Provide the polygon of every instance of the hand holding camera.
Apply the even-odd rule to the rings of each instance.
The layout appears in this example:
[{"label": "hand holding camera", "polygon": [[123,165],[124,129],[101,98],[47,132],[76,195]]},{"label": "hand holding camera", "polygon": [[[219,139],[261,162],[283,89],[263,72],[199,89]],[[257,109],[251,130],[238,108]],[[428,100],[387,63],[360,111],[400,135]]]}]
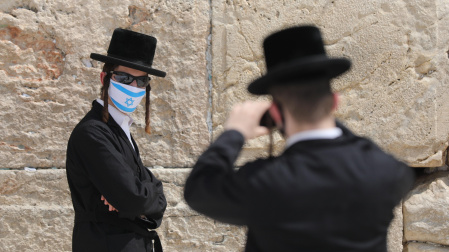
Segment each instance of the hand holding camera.
[{"label": "hand holding camera", "polygon": [[248,101],[241,104],[234,106],[224,126],[225,130],[236,130],[243,134],[246,140],[261,136],[269,133],[269,128],[260,125],[261,120],[264,113],[268,110],[272,103],[266,101],[262,102]]}]

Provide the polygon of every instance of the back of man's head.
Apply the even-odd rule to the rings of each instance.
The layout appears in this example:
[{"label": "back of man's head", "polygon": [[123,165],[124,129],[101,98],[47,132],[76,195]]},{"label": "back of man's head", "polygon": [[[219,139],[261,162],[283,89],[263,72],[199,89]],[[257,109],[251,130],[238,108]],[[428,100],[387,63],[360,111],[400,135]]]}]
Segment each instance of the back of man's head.
[{"label": "back of man's head", "polygon": [[288,110],[292,116],[296,123],[303,123],[314,124],[318,122],[331,114],[334,107],[334,98],[330,86],[329,80],[325,79],[326,80],[314,80],[310,83],[303,85],[281,85],[270,88],[269,93],[273,96],[273,100],[281,106],[283,110]]}]

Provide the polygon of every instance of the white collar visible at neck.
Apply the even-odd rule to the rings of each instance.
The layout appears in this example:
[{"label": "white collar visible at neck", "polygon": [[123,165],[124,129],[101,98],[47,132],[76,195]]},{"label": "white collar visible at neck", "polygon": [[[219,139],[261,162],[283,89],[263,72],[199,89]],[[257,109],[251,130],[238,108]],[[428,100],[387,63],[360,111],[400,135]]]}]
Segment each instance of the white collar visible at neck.
[{"label": "white collar visible at neck", "polygon": [[[121,112],[113,106],[108,106],[108,111],[116,122],[121,126],[123,125],[121,124],[125,124],[129,127],[133,122],[133,119],[129,116]],[[95,100],[102,105],[103,107],[104,105],[104,101],[100,99]]]},{"label": "white collar visible at neck", "polygon": [[[121,112],[113,106],[109,105],[108,106],[108,111],[116,123],[120,126],[127,136],[132,146],[133,146],[130,134],[130,126],[133,122],[133,119],[129,116]],[[104,106],[104,101],[100,99],[96,99],[97,102],[103,106]]]},{"label": "white collar visible at neck", "polygon": [[342,135],[343,133],[341,129],[337,127],[332,127],[334,128],[323,129],[309,130],[300,132],[293,135],[288,138],[286,142],[285,148],[287,148],[296,143],[302,141],[310,140],[325,139],[334,139]]}]

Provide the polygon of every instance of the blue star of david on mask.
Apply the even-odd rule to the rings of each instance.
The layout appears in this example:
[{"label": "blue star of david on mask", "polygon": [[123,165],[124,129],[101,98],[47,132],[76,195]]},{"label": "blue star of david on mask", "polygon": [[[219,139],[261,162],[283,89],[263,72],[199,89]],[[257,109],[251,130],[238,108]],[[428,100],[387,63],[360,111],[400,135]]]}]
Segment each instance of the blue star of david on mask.
[{"label": "blue star of david on mask", "polygon": [[128,107],[132,105],[133,105],[134,101],[132,98],[127,98],[125,103]]}]

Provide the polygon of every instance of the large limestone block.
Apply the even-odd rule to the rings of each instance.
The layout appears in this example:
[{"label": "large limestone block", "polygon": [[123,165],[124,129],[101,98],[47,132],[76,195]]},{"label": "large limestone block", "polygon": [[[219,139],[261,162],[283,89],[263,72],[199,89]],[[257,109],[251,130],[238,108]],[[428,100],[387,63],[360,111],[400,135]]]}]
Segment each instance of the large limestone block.
[{"label": "large limestone block", "polygon": [[[203,216],[191,210],[183,211],[185,214],[178,214],[181,209],[176,209],[168,208],[162,224],[158,231],[161,237],[164,249],[168,251],[216,251],[243,251],[246,241],[246,229],[244,228],[218,222]],[[171,213],[173,212],[177,213],[176,216]]]},{"label": "large limestone block", "polygon": [[168,251],[237,251],[243,251],[246,240],[246,228],[226,224],[210,219],[196,212],[190,208],[184,200],[183,193],[185,181],[191,169],[153,169],[152,172],[163,182],[164,190],[168,203],[168,207],[161,226],[158,231],[161,237],[164,249]]},{"label": "large limestone block", "polygon": [[0,176],[0,205],[14,206],[15,205],[26,205],[28,206],[43,205],[47,206],[52,205],[62,207],[72,207],[68,185],[65,170],[61,169],[56,170],[48,169],[49,170],[27,171],[1,171]]},{"label": "large limestone block", "polygon": [[71,251],[71,240],[73,225],[73,209],[68,207],[51,206],[47,207],[42,205],[36,206],[8,206],[0,205],[0,251],[4,252],[15,251],[31,252],[40,251],[54,252]]},{"label": "large limestone block", "polygon": [[47,251],[51,252],[64,251],[71,251],[71,236],[73,225],[73,210],[70,198],[70,194],[65,176],[65,169],[54,170],[50,170],[28,171],[0,171],[0,251]]},{"label": "large limestone block", "polygon": [[404,201],[403,207],[404,223],[404,239],[409,242],[413,241],[422,242],[428,242],[448,246],[449,244],[449,185],[449,172],[439,172],[419,181],[419,185],[410,192],[408,197]]},{"label": "large limestone block", "polygon": [[111,1],[19,0],[0,2],[0,90],[2,94],[0,117],[0,167],[64,167],[66,146],[71,130],[90,108],[93,100],[99,96],[101,64],[88,58],[91,52],[106,54],[112,32],[117,27],[129,29],[158,37],[158,44],[153,66],[168,73],[166,78],[152,78],[151,116],[152,136],[144,134],[144,101],[139,107],[137,112],[133,114],[137,124],[130,130],[139,145],[146,166],[161,165],[167,167],[190,167],[195,159],[209,142],[209,134],[207,122],[209,88],[206,73],[206,50],[210,24],[209,11],[209,1],[143,1],[137,0]]},{"label": "large limestone block", "polygon": [[[341,100],[337,115],[341,120],[357,133],[370,137],[384,148],[407,162],[412,166],[427,167],[441,166],[444,162],[447,144],[449,110],[444,98],[449,94],[447,87],[449,71],[448,47],[449,43],[449,2],[444,0],[434,0],[392,1],[386,0],[364,1],[351,0],[333,1],[271,1],[237,0],[233,1],[212,1],[212,82],[213,120],[214,138],[222,129],[222,125],[232,105],[252,97],[245,91],[249,82],[265,73],[265,66],[261,44],[263,39],[274,31],[294,25],[315,24],[322,30],[328,55],[351,58],[353,65],[351,71],[335,81],[333,86],[341,95]],[[260,154],[266,143],[266,139],[259,141],[254,141],[246,146],[247,155],[254,156],[254,151]]]},{"label": "large limestone block", "polygon": [[406,252],[449,252],[449,248],[435,244],[431,244],[414,242],[406,245]]}]

